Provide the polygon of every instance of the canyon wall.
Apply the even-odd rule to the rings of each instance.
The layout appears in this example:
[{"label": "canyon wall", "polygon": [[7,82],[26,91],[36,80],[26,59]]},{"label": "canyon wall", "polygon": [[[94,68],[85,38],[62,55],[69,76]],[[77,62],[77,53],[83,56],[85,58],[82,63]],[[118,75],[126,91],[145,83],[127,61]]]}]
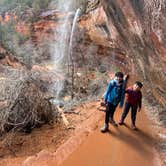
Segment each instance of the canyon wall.
[{"label": "canyon wall", "polygon": [[162,0],[151,0],[151,2],[142,0],[101,0],[94,10],[94,8],[88,12],[86,17],[84,16],[80,22],[80,26],[86,29],[90,39],[104,48],[112,49],[112,53],[108,56],[114,56],[113,60],[118,61],[117,65],[123,68],[123,70],[130,74],[134,74],[137,78],[143,82],[144,86],[145,96],[151,105],[160,107],[161,114],[161,118],[165,121],[164,117],[165,113],[166,103],[166,48],[166,34],[165,30],[166,24],[166,14],[165,10],[166,5],[166,1]]}]

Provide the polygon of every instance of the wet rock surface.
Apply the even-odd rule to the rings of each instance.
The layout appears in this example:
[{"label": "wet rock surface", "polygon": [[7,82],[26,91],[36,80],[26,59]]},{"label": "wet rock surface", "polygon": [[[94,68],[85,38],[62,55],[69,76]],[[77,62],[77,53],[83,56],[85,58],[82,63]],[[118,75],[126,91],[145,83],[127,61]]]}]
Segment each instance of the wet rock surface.
[{"label": "wet rock surface", "polygon": [[[80,27],[86,29],[88,35],[91,42],[97,43],[100,45],[99,54],[102,55],[102,64],[105,54],[113,58],[109,62],[122,69],[122,70],[132,74],[133,73],[137,75],[137,79],[143,82],[144,86],[143,90],[147,99],[153,98],[153,102],[149,102],[149,104],[155,103],[160,106],[160,115],[165,114],[166,102],[165,98],[166,90],[165,86],[166,78],[165,72],[166,56],[165,33],[162,20],[165,20],[164,7],[166,2],[164,1],[152,1],[150,4],[146,1],[119,1],[121,0],[116,1],[114,0],[106,1],[102,0],[98,6],[98,7],[88,13],[86,17],[84,16],[80,21]],[[109,53],[108,50],[112,50]],[[164,119],[163,123],[166,121]]]}]

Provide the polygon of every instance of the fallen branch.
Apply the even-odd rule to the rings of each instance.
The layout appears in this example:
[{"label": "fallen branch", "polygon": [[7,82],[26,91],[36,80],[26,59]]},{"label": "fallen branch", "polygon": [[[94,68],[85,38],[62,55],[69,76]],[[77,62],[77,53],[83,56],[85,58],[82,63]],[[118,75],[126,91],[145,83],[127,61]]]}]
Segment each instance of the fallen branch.
[{"label": "fallen branch", "polygon": [[69,123],[65,115],[63,110],[61,108],[57,107],[59,113],[61,114],[62,120],[66,127],[69,127]]},{"label": "fallen branch", "polygon": [[74,114],[78,115],[79,113],[80,112],[70,111],[64,111],[64,114]]}]

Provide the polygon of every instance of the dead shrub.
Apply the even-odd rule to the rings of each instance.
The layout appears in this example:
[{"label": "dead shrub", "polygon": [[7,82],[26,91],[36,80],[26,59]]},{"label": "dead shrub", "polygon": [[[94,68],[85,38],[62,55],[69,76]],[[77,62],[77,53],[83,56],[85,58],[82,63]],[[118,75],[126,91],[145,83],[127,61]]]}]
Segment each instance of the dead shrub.
[{"label": "dead shrub", "polygon": [[1,134],[12,129],[15,130],[30,132],[33,128],[41,125],[45,123],[49,123],[54,121],[58,119],[59,115],[58,111],[55,106],[53,106],[49,100],[50,99],[45,98],[45,94],[40,90],[40,88],[35,80],[31,79],[31,77],[27,74],[18,74],[18,78],[16,73],[22,71],[16,71],[10,70],[6,73],[8,73],[8,77],[3,78],[5,79],[0,79],[0,84],[1,84],[0,88],[2,93],[0,95],[0,134]]}]

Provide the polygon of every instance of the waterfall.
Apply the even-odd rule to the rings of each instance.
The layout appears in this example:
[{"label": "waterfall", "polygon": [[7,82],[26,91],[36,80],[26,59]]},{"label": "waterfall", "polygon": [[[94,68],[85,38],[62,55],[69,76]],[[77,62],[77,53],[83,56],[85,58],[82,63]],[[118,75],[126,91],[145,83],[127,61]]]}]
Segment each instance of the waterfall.
[{"label": "waterfall", "polygon": [[58,11],[63,15],[62,17],[64,18],[59,19],[58,24],[59,24],[58,28],[56,28],[54,33],[55,38],[55,42],[51,45],[51,52],[52,56],[53,64],[54,71],[57,77],[57,80],[51,88],[51,89],[56,97],[58,97],[60,93],[64,88],[64,83],[67,72],[68,72],[67,67],[68,65],[73,63],[72,54],[72,48],[73,38],[75,27],[80,11],[80,9],[77,9],[73,20],[72,27],[70,21],[71,21],[71,17],[73,17],[73,13],[71,10],[72,7],[73,9],[74,2],[73,0],[67,1],[64,3],[63,3],[59,0],[58,7]]},{"label": "waterfall", "polygon": [[74,65],[73,52],[72,54],[73,46],[73,37],[76,25],[77,19],[79,15],[81,10],[78,8],[75,14],[73,21],[71,32],[69,46],[69,54],[68,52],[70,61],[69,63],[71,63],[71,66],[69,65],[71,68],[71,77],[72,81],[71,79],[72,85],[72,86],[71,89],[72,87],[71,93],[72,99],[73,97],[74,93],[73,95],[74,85],[74,69],[75,69]]},{"label": "waterfall", "polygon": [[73,37],[74,33],[77,20],[77,19],[79,15],[81,10],[79,9],[81,8],[78,8],[75,14],[73,21],[71,33],[70,37],[69,48],[69,52],[71,62],[72,60],[72,49],[73,41]]}]

